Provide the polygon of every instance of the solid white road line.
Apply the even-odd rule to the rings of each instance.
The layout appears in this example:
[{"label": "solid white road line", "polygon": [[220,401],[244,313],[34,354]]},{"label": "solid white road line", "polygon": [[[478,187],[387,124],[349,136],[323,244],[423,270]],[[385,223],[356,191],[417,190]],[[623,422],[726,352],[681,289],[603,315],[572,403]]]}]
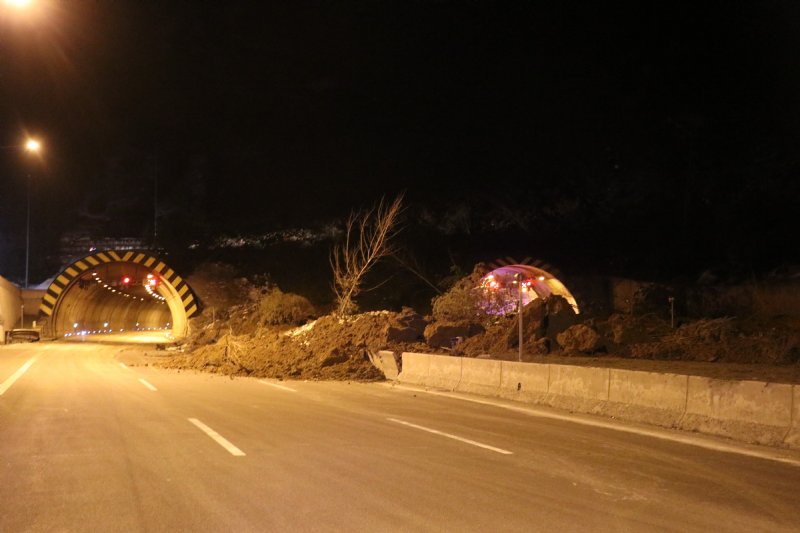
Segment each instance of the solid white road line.
[{"label": "solid white road line", "polygon": [[501,408],[525,414],[531,416],[568,422],[655,438],[726,453],[731,453],[788,464],[800,468],[800,460],[788,456],[777,450],[773,451],[743,444],[739,445],[718,441],[711,435],[703,436],[693,434],[684,434],[658,428],[651,429],[622,425],[621,421],[609,422],[575,414],[561,414],[533,408],[519,407],[489,400],[482,400],[444,392],[430,391],[412,387],[397,385],[398,389],[418,392]]},{"label": "solid white road line", "polygon": [[292,392],[296,392],[296,390],[285,386],[263,380],[258,380],[258,382],[267,385],[283,390]]},{"label": "solid white road line", "polygon": [[139,378],[139,382],[143,384],[145,387],[154,392],[158,390],[157,388],[142,378]]},{"label": "solid white road line", "polygon": [[188,421],[197,427],[230,453],[235,456],[245,456],[245,453],[205,424],[195,418],[187,418]]},{"label": "solid white road line", "polygon": [[130,370],[128,366],[125,363],[121,362],[119,364],[122,368],[126,370]]},{"label": "solid white road line", "polygon": [[0,396],[2,396],[31,366],[34,363],[38,356],[34,356],[25,363],[12,375],[1,384],[0,385]]},{"label": "solid white road line", "polygon": [[488,445],[475,441],[440,431],[393,418],[387,418],[387,420],[427,432],[442,436],[482,448],[502,454],[507,455],[513,454],[513,452]]}]

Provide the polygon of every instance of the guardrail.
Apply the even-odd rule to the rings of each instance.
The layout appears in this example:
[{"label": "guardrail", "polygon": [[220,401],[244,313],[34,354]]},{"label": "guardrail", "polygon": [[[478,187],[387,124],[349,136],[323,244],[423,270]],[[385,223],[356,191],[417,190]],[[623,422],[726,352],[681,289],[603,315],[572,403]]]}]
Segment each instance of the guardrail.
[{"label": "guardrail", "polygon": [[400,382],[551,406],[559,408],[723,436],[750,443],[800,448],[800,385],[749,381],[721,380],[697,376],[551,364],[525,363],[413,353],[402,353],[402,371],[397,378]]}]

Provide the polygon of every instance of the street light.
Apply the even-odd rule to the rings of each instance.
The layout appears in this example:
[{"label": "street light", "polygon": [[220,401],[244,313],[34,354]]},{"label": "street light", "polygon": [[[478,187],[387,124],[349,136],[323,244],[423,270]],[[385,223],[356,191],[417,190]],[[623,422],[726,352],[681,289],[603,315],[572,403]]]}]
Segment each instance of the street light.
[{"label": "street light", "polygon": [[24,9],[28,7],[32,4],[32,0],[4,0],[4,3],[9,6],[20,9]]},{"label": "street light", "polygon": [[[29,267],[30,245],[30,213],[31,181],[31,173],[28,171],[27,178],[27,204],[26,227],[26,249],[25,272],[25,280],[24,287],[27,289],[29,285]],[[41,142],[34,138],[28,138],[25,144],[25,150],[30,154],[39,155],[41,151]]]},{"label": "street light", "polygon": [[19,26],[23,27],[38,26],[54,11],[54,4],[53,0],[0,0],[0,24],[11,27]]},{"label": "street light", "polygon": [[29,138],[25,144],[25,148],[28,152],[37,153],[41,150],[41,144],[37,139]]}]

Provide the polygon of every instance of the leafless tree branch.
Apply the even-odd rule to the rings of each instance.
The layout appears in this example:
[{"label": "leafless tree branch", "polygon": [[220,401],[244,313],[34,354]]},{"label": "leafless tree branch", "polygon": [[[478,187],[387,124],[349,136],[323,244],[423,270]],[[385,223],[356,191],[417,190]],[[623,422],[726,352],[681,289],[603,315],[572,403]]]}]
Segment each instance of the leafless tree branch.
[{"label": "leafless tree branch", "polygon": [[334,246],[331,252],[330,261],[334,278],[333,285],[337,301],[336,315],[343,316],[351,314],[356,310],[355,298],[363,291],[363,279],[378,261],[396,253],[394,239],[399,232],[398,220],[402,210],[403,195],[399,196],[389,204],[382,198],[376,206],[364,211],[351,213],[345,225],[345,236],[343,242]]}]

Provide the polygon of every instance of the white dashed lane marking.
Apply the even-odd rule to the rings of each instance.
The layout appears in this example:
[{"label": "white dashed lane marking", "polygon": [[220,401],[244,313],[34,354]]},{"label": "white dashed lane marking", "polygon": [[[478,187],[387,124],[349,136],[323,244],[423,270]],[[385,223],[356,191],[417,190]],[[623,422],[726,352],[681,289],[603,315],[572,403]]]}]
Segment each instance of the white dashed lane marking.
[{"label": "white dashed lane marking", "polygon": [[188,418],[188,421],[197,427],[221,446],[228,451],[231,455],[238,456],[245,456],[246,454],[241,450],[219,434],[196,418]]},{"label": "white dashed lane marking", "polygon": [[258,380],[259,383],[273,387],[279,389],[291,392],[296,392],[296,390],[289,387],[270,382],[263,380]]},{"label": "white dashed lane marking", "polygon": [[143,385],[150,390],[154,392],[158,390],[157,388],[142,378],[139,378],[139,382]]},{"label": "white dashed lane marking", "polygon": [[38,356],[34,356],[25,363],[12,375],[3,382],[0,386],[0,397],[23,375],[30,367],[35,361]]},{"label": "white dashed lane marking", "polygon": [[401,420],[393,418],[387,418],[387,420],[410,427],[458,441],[505,455],[511,455],[513,452],[492,446],[444,432],[430,428],[425,427]]}]

